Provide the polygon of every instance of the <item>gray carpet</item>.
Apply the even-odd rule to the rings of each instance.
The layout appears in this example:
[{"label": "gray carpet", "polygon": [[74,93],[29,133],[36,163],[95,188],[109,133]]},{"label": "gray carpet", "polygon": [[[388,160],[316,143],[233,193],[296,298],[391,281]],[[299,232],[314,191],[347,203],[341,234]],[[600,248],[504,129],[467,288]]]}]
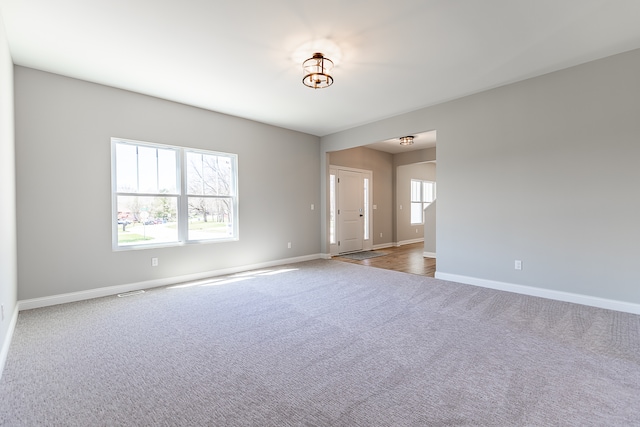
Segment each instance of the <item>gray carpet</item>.
[{"label": "gray carpet", "polygon": [[0,424],[8,426],[551,426],[640,426],[640,316],[496,291],[341,262],[320,260],[178,287],[160,288],[125,298],[111,297],[21,312],[0,386]]},{"label": "gray carpet", "polygon": [[342,257],[354,260],[363,260],[383,256],[388,254],[387,252],[377,251],[364,251],[358,252],[338,255]]}]

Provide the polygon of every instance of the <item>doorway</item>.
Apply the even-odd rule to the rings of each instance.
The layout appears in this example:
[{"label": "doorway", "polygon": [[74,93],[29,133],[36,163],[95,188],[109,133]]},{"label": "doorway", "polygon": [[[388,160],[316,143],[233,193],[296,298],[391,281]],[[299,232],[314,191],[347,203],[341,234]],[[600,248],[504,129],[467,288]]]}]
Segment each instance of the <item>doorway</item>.
[{"label": "doorway", "polygon": [[372,215],[371,211],[372,187],[372,171],[330,166],[330,225],[329,229],[330,237],[330,253],[334,255],[351,252],[355,252],[372,249]]}]

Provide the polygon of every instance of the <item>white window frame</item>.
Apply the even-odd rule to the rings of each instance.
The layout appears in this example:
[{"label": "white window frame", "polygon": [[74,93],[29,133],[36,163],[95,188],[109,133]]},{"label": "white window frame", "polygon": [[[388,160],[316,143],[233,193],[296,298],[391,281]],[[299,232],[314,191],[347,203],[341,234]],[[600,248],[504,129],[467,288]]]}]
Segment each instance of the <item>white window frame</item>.
[{"label": "white window frame", "polygon": [[[111,137],[111,162],[112,228],[112,247],[113,251],[144,249],[199,243],[213,243],[239,240],[238,181],[238,154],[220,152],[162,144]],[[118,209],[117,204],[118,196],[161,197],[175,198],[177,202],[177,240],[169,242],[120,245],[118,241]],[[144,147],[174,151],[176,155],[176,193],[145,193],[137,191],[128,192],[118,191],[117,182],[117,172],[116,149],[117,144],[124,144],[139,147]],[[187,190],[187,153],[196,153],[215,156],[226,157],[230,160],[232,170],[231,177],[232,181],[230,194],[221,196],[209,195],[189,194]],[[189,224],[188,199],[195,196],[212,199],[219,198],[231,199],[231,236],[220,237],[193,239],[189,239]]]},{"label": "white window frame", "polygon": [[[416,179],[411,179],[410,188],[410,219],[411,225],[424,225],[424,211],[436,198],[436,183],[432,181]],[[414,222],[413,214],[415,205],[420,205],[420,222]],[[414,183],[419,183],[420,189],[418,198],[414,198],[414,193],[413,191]],[[432,186],[432,196],[430,201],[427,196],[429,192],[427,188],[428,186]]]}]

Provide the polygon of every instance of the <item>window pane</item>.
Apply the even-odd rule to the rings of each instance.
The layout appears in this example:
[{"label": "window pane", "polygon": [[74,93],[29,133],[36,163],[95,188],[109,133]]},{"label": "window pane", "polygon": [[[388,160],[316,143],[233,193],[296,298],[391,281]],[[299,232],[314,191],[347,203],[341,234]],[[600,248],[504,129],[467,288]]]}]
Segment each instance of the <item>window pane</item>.
[{"label": "window pane", "polygon": [[232,184],[232,174],[230,158],[223,156],[205,155],[203,158],[203,166],[205,178],[205,194],[223,196],[231,195],[233,191]]},{"label": "window pane", "polygon": [[434,201],[435,199],[435,183],[433,182],[424,182],[424,197],[423,201],[426,202],[430,203]]},{"label": "window pane", "polygon": [[423,222],[423,218],[422,203],[411,203],[411,223],[414,224],[418,224]]},{"label": "window pane", "polygon": [[118,246],[153,244],[165,243],[178,241],[177,216],[177,197],[149,197],[127,196],[117,196],[117,216]]},{"label": "window pane", "polygon": [[137,192],[137,155],[136,146],[119,143],[115,145],[116,155],[116,183],[117,191],[122,192]]},{"label": "window pane", "polygon": [[176,150],[168,149],[158,149],[158,158],[159,180],[158,184],[160,193],[165,193],[174,194],[178,193],[177,186],[176,152]]},{"label": "window pane", "polygon": [[411,180],[411,201],[414,202],[418,202],[422,201],[422,197],[421,199],[422,193],[422,183],[421,181]]},{"label": "window pane", "polygon": [[201,240],[227,238],[233,237],[233,202],[232,198],[216,198],[188,197],[189,222],[188,227],[188,240]]},{"label": "window pane", "polygon": [[369,179],[364,177],[364,235],[364,239],[368,241],[369,237]]},{"label": "window pane", "polygon": [[232,161],[230,157],[189,152],[187,155],[187,182],[189,195],[196,195],[229,196],[234,195],[235,191],[234,178],[232,166]]},{"label": "window pane", "polygon": [[337,239],[336,238],[336,175],[331,173],[330,178],[330,223],[329,228],[330,244],[336,244]]},{"label": "window pane", "polygon": [[189,194],[201,195],[204,194],[203,186],[204,182],[203,168],[202,153],[187,152],[187,190]]},{"label": "window pane", "polygon": [[144,193],[158,193],[157,153],[157,149],[149,147],[138,146],[138,173],[139,171],[138,180],[139,186],[138,191]]}]

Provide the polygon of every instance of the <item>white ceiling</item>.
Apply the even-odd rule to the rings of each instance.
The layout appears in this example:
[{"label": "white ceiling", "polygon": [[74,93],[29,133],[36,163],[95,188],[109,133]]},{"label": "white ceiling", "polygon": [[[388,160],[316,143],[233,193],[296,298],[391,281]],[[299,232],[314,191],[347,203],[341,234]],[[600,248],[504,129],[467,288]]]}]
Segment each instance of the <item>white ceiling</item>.
[{"label": "white ceiling", "polygon": [[[0,0],[10,51],[16,64],[95,82],[321,136],[477,92],[640,47],[640,0],[631,0],[293,0],[47,0]],[[335,84],[327,89],[313,90],[302,85],[301,62],[295,50],[320,38],[331,40],[341,49],[333,57],[339,60],[334,71]]]}]

